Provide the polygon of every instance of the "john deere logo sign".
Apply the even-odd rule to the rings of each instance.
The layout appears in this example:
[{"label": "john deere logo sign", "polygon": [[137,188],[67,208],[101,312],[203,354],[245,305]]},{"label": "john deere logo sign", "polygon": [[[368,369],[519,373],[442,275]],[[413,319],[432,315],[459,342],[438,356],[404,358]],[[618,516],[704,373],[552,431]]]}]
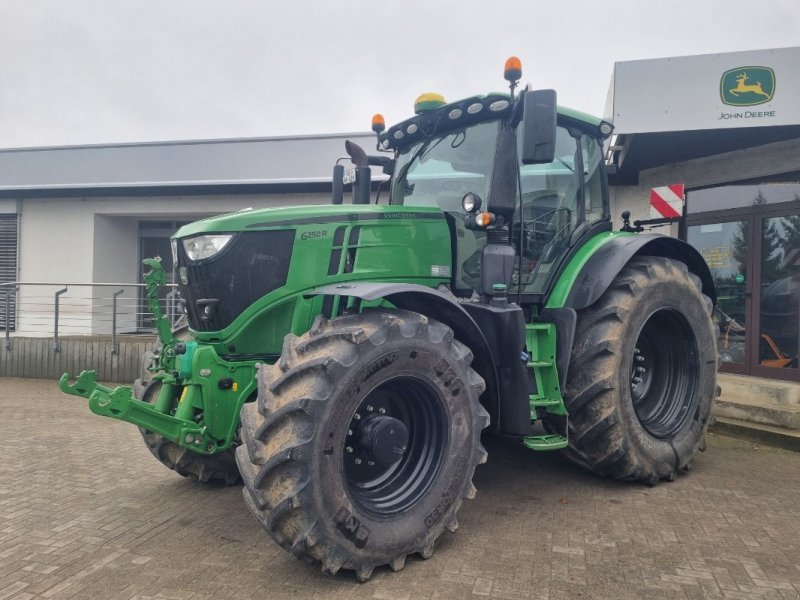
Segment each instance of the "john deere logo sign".
[{"label": "john deere logo sign", "polygon": [[773,99],[775,88],[775,74],[771,68],[750,66],[748,67],[739,67],[725,72],[722,76],[720,86],[721,99],[725,104],[733,106],[753,106],[768,102]]}]

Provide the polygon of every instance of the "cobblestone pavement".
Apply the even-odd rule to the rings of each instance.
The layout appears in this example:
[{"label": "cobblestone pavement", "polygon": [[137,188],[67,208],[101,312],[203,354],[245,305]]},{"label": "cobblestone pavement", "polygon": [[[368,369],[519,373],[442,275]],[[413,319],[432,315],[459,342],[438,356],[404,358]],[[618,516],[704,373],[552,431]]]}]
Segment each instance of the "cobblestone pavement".
[{"label": "cobblestone pavement", "polygon": [[378,568],[370,582],[358,585],[350,573],[329,577],[282,551],[263,531],[244,506],[239,488],[209,489],[168,471],[150,456],[134,426],[92,415],[82,400],[59,393],[54,382],[0,378],[0,437],[5,441],[4,459],[0,465],[0,600],[88,598],[158,598],[222,600],[228,598],[463,598],[471,595],[501,598],[580,599],[670,598],[795,599],[800,597],[800,455],[711,435],[708,451],[698,457],[693,473],[652,488],[606,481],[583,472],[556,455],[536,454],[506,442],[489,442],[490,460],[475,473],[479,496],[462,507],[459,532],[442,537],[431,560],[410,559],[401,573]]}]

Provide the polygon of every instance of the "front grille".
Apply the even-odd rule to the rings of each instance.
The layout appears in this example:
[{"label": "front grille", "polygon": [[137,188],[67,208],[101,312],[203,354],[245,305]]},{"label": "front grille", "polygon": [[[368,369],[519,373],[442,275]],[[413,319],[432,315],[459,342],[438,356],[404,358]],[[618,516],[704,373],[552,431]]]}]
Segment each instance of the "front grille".
[{"label": "front grille", "polygon": [[[285,285],[291,257],[295,233],[294,229],[277,231],[241,232],[218,254],[208,259],[195,262],[189,260],[179,239],[178,242],[178,281],[180,292],[186,303],[187,314],[191,328],[197,331],[218,331],[228,326],[249,306],[268,293]],[[206,305],[210,307],[206,314]]]}]

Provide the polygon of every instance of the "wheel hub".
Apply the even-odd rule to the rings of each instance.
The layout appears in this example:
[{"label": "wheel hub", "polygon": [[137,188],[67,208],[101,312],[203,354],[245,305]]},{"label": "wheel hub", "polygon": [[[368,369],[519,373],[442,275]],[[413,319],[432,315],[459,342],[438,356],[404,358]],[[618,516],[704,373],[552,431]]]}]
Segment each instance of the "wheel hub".
[{"label": "wheel hub", "polygon": [[401,421],[393,417],[384,415],[371,415],[364,420],[361,426],[360,447],[374,462],[383,467],[387,467],[399,461],[406,452],[409,436],[408,427]]},{"label": "wheel hub", "polygon": [[389,517],[408,509],[424,496],[446,458],[447,432],[447,416],[435,388],[419,377],[403,376],[385,381],[373,390],[361,401],[350,419],[344,442],[343,468],[351,498],[365,510],[379,517]]}]

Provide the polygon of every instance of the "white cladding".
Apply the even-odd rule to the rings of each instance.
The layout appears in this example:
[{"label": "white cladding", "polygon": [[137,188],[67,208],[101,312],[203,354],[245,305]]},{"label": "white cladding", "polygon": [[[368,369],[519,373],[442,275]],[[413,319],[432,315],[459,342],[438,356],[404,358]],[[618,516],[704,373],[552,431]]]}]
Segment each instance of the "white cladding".
[{"label": "white cladding", "polygon": [[800,125],[800,47],[620,62],[615,64],[611,91],[605,113],[613,122],[617,134],[789,125]]}]

